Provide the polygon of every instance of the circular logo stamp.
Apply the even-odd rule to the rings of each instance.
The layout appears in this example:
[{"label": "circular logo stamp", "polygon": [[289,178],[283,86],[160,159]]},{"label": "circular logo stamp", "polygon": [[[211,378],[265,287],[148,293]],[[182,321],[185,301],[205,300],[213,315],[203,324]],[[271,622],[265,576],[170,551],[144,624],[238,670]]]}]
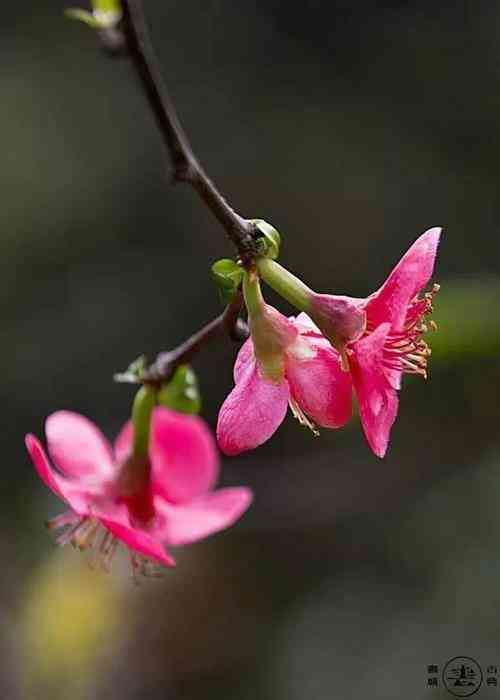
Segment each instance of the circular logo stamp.
[{"label": "circular logo stamp", "polygon": [[469,657],[457,656],[448,661],[443,670],[443,683],[447,690],[456,697],[469,697],[478,691],[481,686],[483,679],[483,674],[480,665],[473,659]]}]

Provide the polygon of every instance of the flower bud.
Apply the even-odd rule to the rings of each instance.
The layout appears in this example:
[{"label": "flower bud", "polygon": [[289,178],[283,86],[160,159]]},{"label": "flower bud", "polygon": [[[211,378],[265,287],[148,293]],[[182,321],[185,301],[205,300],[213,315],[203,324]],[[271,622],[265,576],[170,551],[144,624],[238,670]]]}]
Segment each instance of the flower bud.
[{"label": "flower bud", "polygon": [[259,250],[259,254],[266,258],[274,260],[279,256],[281,241],[281,237],[278,231],[269,223],[261,219],[252,219],[251,222],[255,224],[260,234],[258,240]]},{"label": "flower bud", "polygon": [[158,404],[164,406],[180,413],[189,414],[197,414],[201,409],[201,398],[197,378],[195,373],[189,365],[181,365],[176,370],[170,381],[162,387],[158,393],[157,398]]},{"label": "flower bud", "polygon": [[231,259],[220,259],[213,264],[211,269],[212,277],[218,288],[222,303],[228,304],[232,301],[240,286],[244,272],[243,268]]}]

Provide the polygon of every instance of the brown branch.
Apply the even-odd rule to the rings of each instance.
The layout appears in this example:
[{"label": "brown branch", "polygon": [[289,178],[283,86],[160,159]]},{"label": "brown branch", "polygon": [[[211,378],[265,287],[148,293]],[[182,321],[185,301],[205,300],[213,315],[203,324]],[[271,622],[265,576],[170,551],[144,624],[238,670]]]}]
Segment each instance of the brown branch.
[{"label": "brown branch", "polygon": [[235,246],[244,264],[250,264],[257,251],[256,244],[257,231],[254,224],[241,216],[231,207],[206,174],[194,154],[187,136],[181,124],[174,106],[162,77],[158,62],[151,43],[143,11],[142,0],[122,0],[123,16],[122,27],[128,52],[173,164],[173,176],[175,181],[189,183],[197,192],[225,229],[228,236]]},{"label": "brown branch", "polygon": [[[242,263],[246,267],[251,266],[258,251],[258,239],[260,234],[254,223],[240,216],[228,203],[204,171],[197,159],[179,119],[175,108],[163,79],[157,58],[153,49],[145,19],[142,0],[121,0],[123,16],[119,26],[103,29],[99,33],[103,49],[111,56],[129,56],[155,119],[158,128],[173,165],[173,181],[188,183],[193,187],[224,228],[237,250]],[[240,342],[249,336],[248,326],[239,318],[243,300],[239,291],[225,311],[202,328],[173,350],[159,353],[154,361],[128,381],[138,381],[150,384],[159,384],[169,380],[177,367],[188,362],[210,340],[223,334]],[[123,381],[123,375],[116,375],[116,379]]]},{"label": "brown branch", "polygon": [[155,360],[144,370],[141,376],[141,381],[150,384],[157,384],[168,381],[177,367],[190,361],[193,356],[210,340],[221,335],[226,334],[233,339],[240,342],[248,337],[248,327],[239,317],[242,301],[242,296],[240,291],[226,308],[225,311],[191,336],[184,342],[173,350],[159,353]]}]

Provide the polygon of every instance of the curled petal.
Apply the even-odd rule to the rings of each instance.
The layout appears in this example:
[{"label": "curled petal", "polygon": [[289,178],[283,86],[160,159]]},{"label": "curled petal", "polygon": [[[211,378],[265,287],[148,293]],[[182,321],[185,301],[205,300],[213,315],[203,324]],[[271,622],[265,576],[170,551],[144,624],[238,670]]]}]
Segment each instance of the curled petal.
[{"label": "curled petal", "polygon": [[163,407],[156,407],[153,413],[150,444],[151,476],[153,491],[161,495],[173,504],[188,501],[211,489],[218,476],[218,457],[213,437],[205,423],[198,417],[179,414]]},{"label": "curled petal", "polygon": [[366,437],[374,453],[383,458],[387,450],[391,428],[397,415],[398,407],[398,399],[396,391],[387,380],[382,363],[384,344],[391,325],[387,323],[379,326],[375,331],[353,345],[352,351],[349,360],[354,388],[358,401],[361,420]]},{"label": "curled petal", "polygon": [[243,487],[236,488],[225,488],[204,495],[186,504],[172,505],[166,503],[158,507],[162,516],[163,523],[157,535],[169,545],[174,546],[189,544],[229,527],[246,511],[252,500],[252,493],[250,489]]},{"label": "curled petal", "polygon": [[49,455],[57,467],[68,476],[93,480],[105,480],[113,474],[113,462],[110,445],[96,426],[88,419],[80,414],[69,411],[58,411],[48,417],[45,424],[45,430]]},{"label": "curled petal", "polygon": [[102,524],[116,537],[122,541],[129,549],[139,553],[141,555],[154,560],[168,567],[175,567],[175,561],[171,555],[167,552],[161,543],[153,536],[139,529],[134,528],[121,523],[101,519]]},{"label": "curled petal", "polygon": [[307,341],[312,344],[316,352],[314,357],[301,360],[288,353],[287,360],[286,375],[290,385],[291,395],[303,411],[318,425],[328,428],[337,428],[342,426],[350,419],[352,412],[352,384],[350,374],[342,370],[340,363],[340,355],[328,343],[324,346],[325,341],[308,338]]},{"label": "curled petal", "polygon": [[73,510],[80,515],[88,514],[89,510],[86,494],[83,490],[64,477],[58,474],[52,467],[43,448],[40,443],[34,435],[28,434],[25,439],[25,443],[36,470],[42,480],[59,498],[68,503]]},{"label": "curled petal", "polygon": [[224,402],[219,413],[217,428],[217,437],[220,448],[226,455],[235,455],[247,450],[255,448],[267,441],[274,433],[282,422],[286,414],[289,396],[288,381],[274,382],[266,380],[260,375],[256,362],[248,365],[241,378]]},{"label": "curled petal", "polygon": [[380,289],[370,296],[366,303],[366,311],[369,324],[373,327],[385,322],[390,322],[393,330],[400,329],[405,322],[409,302],[414,298],[417,293],[427,285],[433,272],[434,264],[442,228],[436,227],[430,229],[420,236],[400,260]]}]

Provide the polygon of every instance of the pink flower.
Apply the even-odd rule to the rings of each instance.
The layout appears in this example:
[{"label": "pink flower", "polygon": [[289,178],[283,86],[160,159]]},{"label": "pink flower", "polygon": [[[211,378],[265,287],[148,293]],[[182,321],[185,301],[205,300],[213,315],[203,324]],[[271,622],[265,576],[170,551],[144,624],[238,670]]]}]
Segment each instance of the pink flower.
[{"label": "pink flower", "polygon": [[[261,445],[271,437],[284,419],[289,406],[300,422],[315,431],[314,423],[324,427],[338,427],[347,421],[351,413],[350,401],[351,391],[349,376],[340,368],[339,355],[324,337],[311,334],[293,319],[288,319],[262,300],[256,275],[246,282],[244,288],[249,315],[251,336],[240,349],[234,368],[235,386],[221,407],[218,420],[217,435],[220,448],[226,455],[234,455]],[[252,294],[257,296],[252,302],[250,298]]]},{"label": "pink flower", "polygon": [[[356,299],[331,295],[313,294],[309,314],[315,324],[303,313],[298,318],[309,330],[309,337],[322,337],[320,330],[340,349],[349,378],[358,400],[360,415],[365,434],[372,449],[377,456],[383,457],[387,450],[391,428],[398,412],[398,394],[403,373],[419,374],[426,377],[427,360],[431,351],[421,336],[436,325],[432,321],[427,325],[424,317],[432,312],[432,298],[438,287],[420,297],[419,293],[428,283],[433,272],[441,228],[432,228],[419,237],[398,263],[380,289],[365,299]],[[349,400],[344,392],[337,395],[337,401],[344,402],[343,409],[347,412]]]},{"label": "pink flower", "polygon": [[120,541],[130,550],[133,570],[148,575],[155,563],[173,567],[175,561],[163,545],[176,546],[190,543],[226,528],[236,521],[251,503],[251,490],[242,487],[213,490],[218,474],[219,465],[213,438],[203,421],[197,417],[181,415],[162,407],[153,410],[148,458],[132,457],[133,427],[130,421],[124,426],[112,448],[97,427],[85,417],[69,411],[59,411],[49,416],[45,424],[48,452],[58,471],[52,467],[44,450],[35,436],[26,435],[26,444],[39,476],[52,491],[68,504],[70,509],[47,523],[50,528],[67,528],[57,540],[61,545],[70,542],[81,549],[92,547],[102,533],[97,553],[106,569]]}]

